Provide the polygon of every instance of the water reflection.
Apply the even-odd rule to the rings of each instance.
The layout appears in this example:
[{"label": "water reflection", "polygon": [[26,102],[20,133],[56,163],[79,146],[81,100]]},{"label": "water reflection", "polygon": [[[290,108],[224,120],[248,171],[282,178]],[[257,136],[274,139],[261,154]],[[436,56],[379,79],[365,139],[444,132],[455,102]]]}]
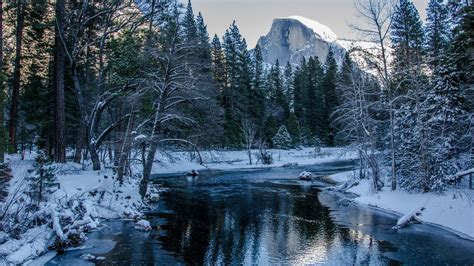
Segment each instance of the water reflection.
[{"label": "water reflection", "polygon": [[[168,265],[172,264],[213,265],[323,264],[328,265],[394,265],[398,264],[437,265],[474,265],[474,243],[460,239],[450,234],[425,225],[414,226],[395,232],[390,228],[397,220],[393,217],[341,202],[334,194],[318,191],[317,182],[300,181],[295,178],[302,169],[276,169],[269,170],[222,173],[188,181],[186,177],[174,178],[159,178],[158,182],[169,188],[163,195],[155,211],[147,218],[161,230],[145,233],[136,231],[130,222],[109,222],[109,227],[90,236],[90,240],[108,240],[117,243],[112,251],[101,255],[107,258],[103,261],[93,261],[99,265]],[[57,256],[50,264],[74,264],[82,253],[95,253],[93,248]],[[313,172],[329,174],[347,168],[347,164],[326,164],[314,168]]]},{"label": "water reflection", "polygon": [[[331,219],[329,209],[319,203],[317,189],[304,186],[275,184],[270,187],[266,184],[240,184],[228,185],[227,189],[202,186],[193,190],[185,189],[171,190],[163,195],[163,200],[166,204],[166,208],[173,211],[174,215],[168,218],[162,228],[165,232],[159,239],[163,249],[173,252],[188,264],[273,264],[284,263],[299,264],[328,262],[329,258],[334,259],[333,255],[337,253],[342,261],[347,261],[348,256],[355,262],[389,262],[390,260],[381,256],[379,252],[372,252],[380,245],[370,237],[352,230],[338,226]],[[217,189],[219,195],[214,194]]]}]

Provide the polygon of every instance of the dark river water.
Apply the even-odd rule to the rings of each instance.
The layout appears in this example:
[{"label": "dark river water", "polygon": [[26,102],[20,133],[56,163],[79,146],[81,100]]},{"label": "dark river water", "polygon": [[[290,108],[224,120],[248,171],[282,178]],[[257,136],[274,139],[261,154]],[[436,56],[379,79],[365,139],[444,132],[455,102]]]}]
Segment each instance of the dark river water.
[{"label": "dark river water", "polygon": [[[319,175],[324,175],[344,171],[351,168],[350,163],[332,163],[302,168],[288,168],[226,172],[205,175],[193,180],[182,177],[156,177],[155,181],[167,189],[161,196],[159,204],[148,214],[148,219],[157,229],[150,232],[141,232],[134,229],[132,222],[120,221],[108,222],[106,228],[90,235],[85,249],[70,251],[51,260],[48,265],[83,265],[87,263],[102,265],[173,265],[177,264],[194,265],[303,265],[314,264],[337,265],[474,265],[474,242],[461,239],[450,233],[427,225],[416,225],[396,231],[391,229],[397,218],[389,214],[349,204],[339,196],[321,189],[323,183],[300,181],[295,178],[302,170],[310,170]],[[97,258],[87,261],[79,258],[85,254],[92,254]]]}]

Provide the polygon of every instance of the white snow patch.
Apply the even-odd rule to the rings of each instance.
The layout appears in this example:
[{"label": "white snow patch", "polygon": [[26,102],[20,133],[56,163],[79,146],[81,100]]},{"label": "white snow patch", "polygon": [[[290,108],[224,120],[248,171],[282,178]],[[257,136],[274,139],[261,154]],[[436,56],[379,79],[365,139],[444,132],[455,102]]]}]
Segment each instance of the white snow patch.
[{"label": "white snow patch", "polygon": [[[304,148],[300,149],[283,150],[279,149],[270,149],[266,151],[273,157],[273,164],[269,165],[265,165],[257,161],[258,150],[252,150],[253,164],[249,164],[247,151],[205,151],[200,153],[204,162],[202,166],[194,160],[190,160],[190,156],[189,152],[174,152],[166,153],[158,152],[155,157],[155,162],[152,169],[152,174],[173,174],[180,173],[184,175],[193,170],[199,171],[208,169],[215,170],[223,170],[259,168],[268,168],[313,165],[314,164],[353,159],[357,158],[357,154],[354,150],[350,150],[346,148],[323,148],[317,153],[314,148]],[[139,172],[140,168],[133,169]]]},{"label": "white snow patch", "polygon": [[290,16],[283,19],[290,19],[299,21],[301,23],[307,27],[313,30],[314,33],[321,37],[321,39],[325,40],[329,42],[333,42],[337,40],[338,38],[337,36],[329,27],[318,22],[301,16]]},{"label": "white snow patch", "polygon": [[451,231],[455,232],[460,236],[474,239],[474,205],[472,201],[474,197],[474,191],[468,190],[451,189],[441,195],[434,193],[411,193],[401,190],[391,191],[390,188],[384,187],[382,191],[377,193],[372,192],[372,187],[367,180],[363,180],[356,186],[347,191],[360,195],[354,201],[360,204],[376,207],[400,214],[401,218],[397,223],[402,223],[418,212],[423,208],[422,215],[416,215],[416,219],[422,222],[428,223],[444,227]]},{"label": "white snow patch", "polygon": [[355,173],[355,171],[345,171],[347,172],[342,172],[328,176],[330,177],[328,178],[336,183],[343,183],[348,181],[354,179]]},{"label": "white snow patch", "polygon": [[151,231],[152,229],[152,228],[149,221],[145,220],[139,220],[139,221],[135,223],[135,229],[143,231]]}]

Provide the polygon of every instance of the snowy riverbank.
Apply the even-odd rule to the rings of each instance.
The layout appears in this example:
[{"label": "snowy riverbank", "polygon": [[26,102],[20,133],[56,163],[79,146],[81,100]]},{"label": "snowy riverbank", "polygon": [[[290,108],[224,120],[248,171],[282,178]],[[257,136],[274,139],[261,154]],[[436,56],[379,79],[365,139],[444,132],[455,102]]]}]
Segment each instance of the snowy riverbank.
[{"label": "snowy riverbank", "polygon": [[259,150],[252,150],[253,164],[249,164],[249,159],[246,151],[207,151],[201,152],[203,163],[202,165],[197,162],[196,154],[191,155],[186,152],[158,153],[152,171],[153,174],[160,174],[164,175],[169,174],[184,173],[191,170],[224,170],[239,169],[262,168],[271,168],[289,166],[300,166],[311,165],[341,160],[347,160],[354,159],[358,156],[355,151],[344,148],[321,148],[319,152],[312,148],[304,148],[302,149],[283,150],[277,149],[271,149],[266,151],[273,157],[273,163],[269,165],[265,165],[258,161],[256,155]]},{"label": "snowy riverbank", "polygon": [[101,228],[101,222],[105,219],[115,219],[119,218],[138,219],[141,215],[140,210],[145,206],[138,192],[138,180],[131,178],[125,180],[123,186],[119,186],[118,182],[113,179],[114,175],[110,169],[100,171],[82,170],[82,165],[71,163],[62,165],[52,164],[48,166],[55,175],[54,181],[49,184],[44,179],[42,197],[39,201],[36,194],[39,192],[32,185],[39,185],[37,179],[32,178],[38,174],[35,168],[35,154],[25,156],[25,160],[21,160],[18,154],[7,157],[13,176],[10,182],[8,196],[1,206],[1,212],[3,217],[2,226],[8,233],[1,232],[0,247],[0,263],[17,264],[28,262],[45,252],[50,248],[64,248],[56,246],[60,243],[73,245],[79,243],[86,238],[85,233]]},{"label": "snowy riverbank", "polygon": [[[424,209],[418,219],[422,222],[437,226],[452,232],[461,237],[474,241],[474,190],[464,189],[450,189],[443,194],[429,193],[411,193],[401,190],[391,191],[389,187],[384,187],[382,191],[374,193],[369,181],[364,180],[357,185],[345,191],[358,195],[351,201],[365,206],[377,208],[394,214],[400,217],[413,212],[423,207]],[[329,177],[340,184],[354,177],[354,172],[350,171],[333,175]]]}]

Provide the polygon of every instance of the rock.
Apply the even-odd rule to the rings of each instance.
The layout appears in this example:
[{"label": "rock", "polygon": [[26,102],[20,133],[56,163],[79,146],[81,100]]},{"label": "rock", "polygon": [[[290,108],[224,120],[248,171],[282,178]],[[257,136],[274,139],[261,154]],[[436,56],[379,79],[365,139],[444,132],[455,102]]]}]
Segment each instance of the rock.
[{"label": "rock", "polygon": [[93,256],[95,255],[89,254],[85,253],[87,254],[82,254],[80,257],[81,259],[86,260],[93,260],[97,257]]},{"label": "rock", "polygon": [[300,172],[299,179],[304,180],[311,180],[313,178],[313,174],[309,172],[305,171],[301,173]]},{"label": "rock", "polygon": [[152,202],[158,202],[160,197],[159,194],[155,193],[150,193],[148,197],[149,201]]},{"label": "rock", "polygon": [[151,223],[146,220],[139,220],[135,225],[135,229],[143,231],[151,231],[152,229],[151,225],[149,224]]},{"label": "rock", "polygon": [[336,56],[336,60],[340,62],[344,53],[344,49],[336,43],[337,37],[329,28],[314,21],[301,17],[290,17],[286,18],[280,18],[274,19],[270,32],[265,36],[261,37],[258,43],[262,50],[262,54],[265,62],[269,64],[274,64],[279,59],[280,65],[284,66],[288,62],[295,65],[300,64],[303,58],[318,57],[320,61],[324,62],[330,49],[334,49]]},{"label": "rock", "polygon": [[198,171],[193,169],[193,170],[190,171],[186,173],[186,176],[190,176],[195,177],[199,175]]}]

